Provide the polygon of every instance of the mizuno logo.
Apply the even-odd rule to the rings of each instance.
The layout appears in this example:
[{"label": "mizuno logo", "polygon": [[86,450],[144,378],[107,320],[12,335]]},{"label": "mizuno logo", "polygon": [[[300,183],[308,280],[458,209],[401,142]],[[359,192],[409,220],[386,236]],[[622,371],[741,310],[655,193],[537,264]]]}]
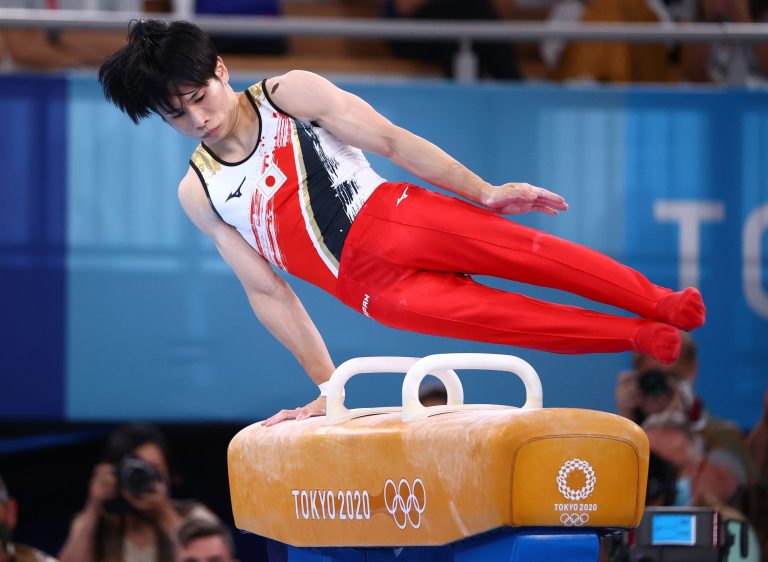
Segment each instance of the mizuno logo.
[{"label": "mizuno logo", "polygon": [[229,201],[230,199],[234,198],[238,198],[242,196],[241,189],[242,185],[243,185],[246,178],[247,177],[244,177],[237,189],[234,192],[230,193],[225,202],[225,203]]},{"label": "mizuno logo", "polygon": [[397,199],[396,206],[397,207],[404,199],[408,197],[407,193],[408,189],[408,187],[407,185],[405,189],[399,198]]}]

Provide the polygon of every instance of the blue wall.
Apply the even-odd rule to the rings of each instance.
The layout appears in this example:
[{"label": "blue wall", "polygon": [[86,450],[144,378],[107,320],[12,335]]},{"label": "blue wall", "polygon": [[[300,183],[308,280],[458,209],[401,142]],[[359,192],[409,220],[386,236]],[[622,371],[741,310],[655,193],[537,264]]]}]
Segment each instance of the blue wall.
[{"label": "blue wall", "polygon": [[[0,222],[0,290],[3,315],[0,393],[9,392],[13,400],[1,402],[0,418],[126,419],[253,419],[312,399],[315,390],[295,362],[254,319],[242,290],[211,244],[183,217],[175,191],[194,145],[156,119],[136,127],[103,100],[97,84],[89,76],[30,80],[14,77],[0,80],[0,116],[22,134],[3,137]],[[768,93],[526,86],[384,85],[346,84],[390,119],[432,140],[492,182],[527,181],[553,189],[568,198],[572,209],[557,217],[520,217],[521,222],[597,248],[643,271],[657,283],[674,287],[693,282],[702,289],[710,311],[708,324],[695,334],[701,349],[700,389],[713,410],[748,427],[758,419],[768,375],[768,265]],[[451,351],[485,351],[517,354],[534,364],[543,381],[546,405],[612,409],[615,373],[628,366],[628,355],[565,356],[402,333],[377,325],[302,282],[292,282],[322,333],[336,363],[359,355],[415,355]],[[465,378],[467,401],[522,403],[522,385],[505,375],[484,373]],[[352,382],[348,399],[354,406],[398,402],[400,378],[393,375]],[[609,310],[572,296],[493,280],[485,281],[534,296]],[[373,165],[388,180],[415,179],[376,156]]]},{"label": "blue wall", "polygon": [[65,196],[66,182],[66,82],[62,79],[45,79],[29,77],[0,77],[0,117],[4,133],[0,137],[0,267],[0,418],[59,418],[64,416],[66,280],[65,262],[67,217]]}]

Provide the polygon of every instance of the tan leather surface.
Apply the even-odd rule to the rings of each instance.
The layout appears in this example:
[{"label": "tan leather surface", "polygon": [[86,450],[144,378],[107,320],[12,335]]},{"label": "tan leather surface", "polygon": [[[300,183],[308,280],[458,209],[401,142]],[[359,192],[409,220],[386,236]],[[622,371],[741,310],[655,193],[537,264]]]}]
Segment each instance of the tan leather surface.
[{"label": "tan leather surface", "polygon": [[445,544],[502,526],[634,527],[640,520],[644,501],[649,448],[644,433],[630,421],[608,413],[571,409],[542,409],[538,410],[493,410],[454,412],[411,423],[402,422],[399,414],[382,414],[356,419],[337,426],[325,427],[323,418],[285,422],[269,428],[256,424],[243,429],[230,443],[228,455],[233,512],[239,528],[297,546],[397,546]]}]

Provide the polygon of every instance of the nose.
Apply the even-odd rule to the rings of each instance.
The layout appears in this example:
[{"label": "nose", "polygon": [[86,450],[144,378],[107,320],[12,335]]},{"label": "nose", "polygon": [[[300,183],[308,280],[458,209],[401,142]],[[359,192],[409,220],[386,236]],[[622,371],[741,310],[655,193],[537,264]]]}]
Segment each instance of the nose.
[{"label": "nose", "polygon": [[192,125],[196,128],[203,128],[207,122],[208,118],[206,114],[200,108],[192,106],[187,109]]}]

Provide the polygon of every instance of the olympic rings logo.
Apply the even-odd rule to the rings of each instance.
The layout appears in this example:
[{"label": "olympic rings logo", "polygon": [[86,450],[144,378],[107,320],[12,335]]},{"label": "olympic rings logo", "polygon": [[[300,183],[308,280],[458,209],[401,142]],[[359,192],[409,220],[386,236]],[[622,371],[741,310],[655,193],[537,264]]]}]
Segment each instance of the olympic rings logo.
[{"label": "olympic rings logo", "polygon": [[[573,459],[566,462],[560,469],[557,478],[558,489],[565,498],[574,501],[582,500],[588,497],[593,493],[596,481],[595,473],[589,462],[579,459]],[[567,485],[567,476],[574,470],[582,471],[586,479],[585,485],[578,490],[574,490]]]},{"label": "olympic rings logo", "polygon": [[412,485],[405,479],[401,479],[397,486],[391,478],[386,481],[384,488],[384,500],[386,509],[392,516],[398,528],[405,529],[409,522],[417,530],[421,525],[421,516],[425,511],[427,499],[425,486],[420,478],[415,478]]},{"label": "olympic rings logo", "polygon": [[582,526],[589,521],[589,515],[585,513],[562,513],[560,517],[560,521],[566,526]]}]

